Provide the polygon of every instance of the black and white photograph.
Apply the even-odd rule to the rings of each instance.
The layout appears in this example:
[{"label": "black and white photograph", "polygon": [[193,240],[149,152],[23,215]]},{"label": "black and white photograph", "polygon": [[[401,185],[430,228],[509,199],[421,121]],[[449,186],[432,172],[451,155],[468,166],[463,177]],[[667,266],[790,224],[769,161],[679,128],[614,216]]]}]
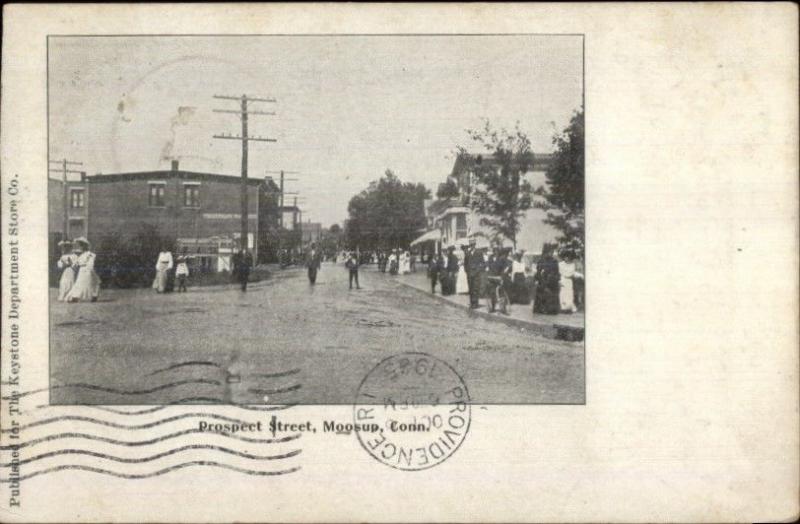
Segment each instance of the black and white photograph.
[{"label": "black and white photograph", "polygon": [[345,404],[353,401],[361,378],[382,359],[402,352],[423,352],[449,363],[470,386],[470,400],[485,404],[581,404],[585,403],[584,333],[585,283],[583,35],[224,36],[49,36],[48,45],[50,400],[51,404],[167,404],[172,403]]},{"label": "black and white photograph", "polygon": [[796,522],[800,513],[799,295],[798,150],[800,125],[798,7],[787,3],[234,3],[4,4],[0,112],[0,308],[0,522],[336,522],[341,523],[448,522]]}]

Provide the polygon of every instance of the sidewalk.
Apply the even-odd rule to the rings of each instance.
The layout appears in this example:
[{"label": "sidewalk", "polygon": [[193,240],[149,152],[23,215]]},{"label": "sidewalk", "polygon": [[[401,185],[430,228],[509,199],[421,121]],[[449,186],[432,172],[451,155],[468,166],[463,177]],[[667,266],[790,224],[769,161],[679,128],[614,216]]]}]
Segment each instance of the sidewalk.
[{"label": "sidewalk", "polygon": [[[584,313],[550,315],[532,314],[532,305],[514,304],[510,306],[510,314],[506,316],[499,313],[491,313],[487,310],[485,298],[481,300],[481,307],[477,309],[469,309],[469,298],[467,294],[458,295],[442,296],[438,284],[435,295],[430,293],[430,282],[427,276],[427,272],[423,269],[411,274],[392,276],[386,273],[386,278],[391,279],[398,284],[412,288],[432,298],[467,311],[470,315],[494,321],[502,322],[512,326],[524,328],[548,338],[572,341],[583,341],[585,321]],[[376,268],[371,269],[377,272]]]}]

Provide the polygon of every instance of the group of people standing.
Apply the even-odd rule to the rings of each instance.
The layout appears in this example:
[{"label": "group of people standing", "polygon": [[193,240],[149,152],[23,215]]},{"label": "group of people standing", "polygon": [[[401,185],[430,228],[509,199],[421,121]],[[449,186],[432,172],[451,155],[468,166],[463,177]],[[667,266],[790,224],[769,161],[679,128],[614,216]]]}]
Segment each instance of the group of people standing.
[{"label": "group of people standing", "polygon": [[462,247],[463,253],[460,259],[452,246],[447,251],[447,257],[440,253],[429,260],[428,275],[431,282],[431,292],[435,293],[437,282],[440,286],[442,295],[468,292],[470,297],[470,308],[474,309],[480,307],[480,298],[486,298],[490,312],[494,312],[499,308],[500,314],[509,314],[512,297],[520,296],[519,290],[514,288],[524,283],[524,266],[521,262],[521,253],[512,258],[510,248],[496,248],[491,252],[477,247],[475,239],[471,239],[468,246]]},{"label": "group of people standing", "polygon": [[57,263],[57,268],[61,271],[59,283],[58,301],[66,302],[96,302],[99,296],[100,284],[100,279],[94,269],[96,256],[90,249],[91,245],[87,239],[82,236],[71,241],[62,241],[58,244],[61,249],[61,255]]},{"label": "group of people standing", "polygon": [[380,272],[384,273],[388,271],[391,275],[406,274],[414,272],[416,263],[416,257],[408,251],[403,251],[399,249],[379,253],[377,257],[378,268]]},{"label": "group of people standing", "polygon": [[566,252],[559,255],[556,250],[556,245],[546,244],[543,249],[541,257],[537,263],[536,272],[534,279],[535,289],[533,312],[544,314],[573,313],[578,310],[576,302],[583,303],[583,276],[578,270],[573,256]]},{"label": "group of people standing", "polygon": [[159,293],[163,293],[170,290],[170,272],[175,266],[175,279],[178,292],[186,292],[189,273],[188,257],[184,254],[177,257],[177,261],[174,261],[172,253],[168,249],[162,248],[158,255],[155,267],[156,272],[152,287]]},{"label": "group of people standing", "polygon": [[558,260],[554,245],[545,245],[531,285],[528,280],[522,252],[512,253],[510,248],[495,248],[490,251],[485,248],[477,248],[475,240],[471,239],[468,246],[462,247],[463,252],[460,258],[452,246],[445,255],[441,253],[430,258],[428,265],[428,275],[431,285],[431,293],[435,293],[438,283],[442,295],[469,293],[471,309],[479,308],[481,298],[486,298],[489,311],[505,314],[510,313],[510,304],[530,304],[533,297],[533,312],[546,314],[573,313],[577,311],[575,296],[582,297],[582,288],[576,287],[573,282],[582,282],[582,274],[578,271],[574,260],[565,254]]}]

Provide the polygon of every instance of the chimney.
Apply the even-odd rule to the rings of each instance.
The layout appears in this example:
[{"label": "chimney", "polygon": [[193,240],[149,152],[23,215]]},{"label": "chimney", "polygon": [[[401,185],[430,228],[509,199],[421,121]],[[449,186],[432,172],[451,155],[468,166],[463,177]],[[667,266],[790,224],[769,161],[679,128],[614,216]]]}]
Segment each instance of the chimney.
[{"label": "chimney", "polygon": [[173,172],[177,172],[179,169],[179,160],[175,159],[174,158],[171,162],[171,171]]},{"label": "chimney", "polygon": [[86,180],[86,172],[84,171],[83,170],[80,174],[80,178],[81,182],[85,182]]}]

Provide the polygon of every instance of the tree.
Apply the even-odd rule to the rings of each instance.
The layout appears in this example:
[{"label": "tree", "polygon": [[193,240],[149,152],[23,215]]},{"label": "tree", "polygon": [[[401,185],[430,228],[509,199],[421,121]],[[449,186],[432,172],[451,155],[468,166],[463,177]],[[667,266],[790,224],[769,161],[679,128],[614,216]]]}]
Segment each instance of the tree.
[{"label": "tree", "polygon": [[504,129],[494,130],[487,119],[482,130],[466,130],[471,139],[486,151],[486,155],[470,155],[464,147],[458,147],[459,156],[471,159],[470,171],[473,177],[469,184],[469,206],[481,216],[480,224],[489,228],[494,234],[494,241],[504,237],[508,239],[516,246],[516,237],[526,210],[532,207],[533,188],[525,178],[525,174],[533,164],[534,157],[529,139],[517,126],[512,133]]},{"label": "tree", "polygon": [[321,233],[320,244],[320,248],[326,256],[333,256],[340,248],[342,233],[341,227],[337,224],[333,224],[328,228],[324,228]]},{"label": "tree", "polygon": [[439,184],[438,189],[436,195],[438,199],[445,199],[458,198],[460,194],[458,186],[456,182],[450,177],[448,177],[445,183]]},{"label": "tree", "polygon": [[384,177],[370,183],[367,189],[351,198],[348,207],[349,218],[346,223],[345,232],[346,241],[349,247],[366,250],[402,247],[407,247],[426,225],[424,213],[424,200],[430,197],[430,191],[422,184],[404,183],[390,170],[386,170]]},{"label": "tree", "polygon": [[119,232],[102,237],[98,242],[95,269],[105,285],[113,284],[117,287],[125,288],[151,285],[155,272],[155,261],[158,257],[160,251],[164,249],[174,252],[176,247],[176,239],[168,235],[161,235],[156,227],[150,224],[140,223],[134,234],[129,236]]},{"label": "tree", "polygon": [[561,234],[557,239],[560,251],[578,259],[583,259],[584,253],[585,209],[584,180],[584,114],[582,109],[573,114],[569,124],[564,131],[553,136],[553,143],[556,148],[551,165],[546,173],[546,184],[536,189],[536,194],[542,196],[542,200],[536,202],[536,207],[548,211],[544,221],[557,229]]}]

